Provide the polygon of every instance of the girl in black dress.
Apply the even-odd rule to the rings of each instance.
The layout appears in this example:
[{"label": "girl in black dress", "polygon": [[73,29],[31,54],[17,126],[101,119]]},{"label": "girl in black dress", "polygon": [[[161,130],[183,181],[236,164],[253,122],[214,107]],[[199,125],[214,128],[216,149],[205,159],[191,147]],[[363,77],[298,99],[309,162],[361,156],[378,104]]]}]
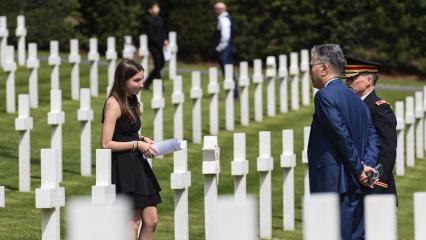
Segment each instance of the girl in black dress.
[{"label": "girl in black dress", "polygon": [[[154,174],[147,160],[143,155],[150,157],[156,152],[152,144],[154,143],[149,137],[139,136],[138,132],[141,126],[140,117],[140,105],[137,99],[137,95],[143,87],[144,71],[142,67],[138,62],[128,59],[124,59],[117,66],[114,77],[114,83],[110,93],[104,105],[102,121],[102,134],[101,138],[102,148],[112,149],[112,183],[116,185],[116,190],[117,194],[126,196],[130,198],[133,204],[134,210],[134,216],[131,222],[131,239],[133,240],[139,235],[139,239],[153,239],[154,232],[158,221],[157,212],[157,205],[162,201],[159,193],[161,189]],[[140,233],[137,232],[141,223],[142,225]]]}]

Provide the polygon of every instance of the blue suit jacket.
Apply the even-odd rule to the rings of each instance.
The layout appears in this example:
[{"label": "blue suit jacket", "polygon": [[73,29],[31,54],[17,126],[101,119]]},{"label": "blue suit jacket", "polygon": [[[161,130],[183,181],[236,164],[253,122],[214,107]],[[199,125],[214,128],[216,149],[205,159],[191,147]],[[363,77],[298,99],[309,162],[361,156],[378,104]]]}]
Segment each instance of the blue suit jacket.
[{"label": "blue suit jacket", "polygon": [[362,162],[369,166],[376,166],[377,162],[378,148],[378,142],[375,130],[372,124],[370,114],[367,107],[358,96],[345,86],[339,78],[331,82],[325,87],[318,91],[314,99],[315,105],[315,111],[311,128],[308,149],[308,157],[310,189],[311,193],[320,192],[359,193],[364,192],[365,188],[360,185],[356,178],[363,170]]}]

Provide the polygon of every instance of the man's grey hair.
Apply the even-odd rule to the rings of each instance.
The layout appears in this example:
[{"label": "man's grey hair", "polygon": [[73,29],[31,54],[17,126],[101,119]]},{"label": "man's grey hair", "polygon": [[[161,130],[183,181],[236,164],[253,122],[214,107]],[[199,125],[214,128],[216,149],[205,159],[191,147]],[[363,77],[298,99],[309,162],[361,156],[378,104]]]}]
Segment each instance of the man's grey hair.
[{"label": "man's grey hair", "polygon": [[373,79],[373,83],[375,86],[379,78],[379,74],[377,73],[360,73],[359,75],[363,76],[363,75],[367,76],[371,76],[371,78]]},{"label": "man's grey hair", "polygon": [[346,61],[343,53],[339,45],[337,44],[325,44],[323,45],[315,45],[311,50],[311,54],[313,59],[318,63],[324,63],[328,65],[331,69],[333,71],[340,76],[342,76],[344,72]]}]

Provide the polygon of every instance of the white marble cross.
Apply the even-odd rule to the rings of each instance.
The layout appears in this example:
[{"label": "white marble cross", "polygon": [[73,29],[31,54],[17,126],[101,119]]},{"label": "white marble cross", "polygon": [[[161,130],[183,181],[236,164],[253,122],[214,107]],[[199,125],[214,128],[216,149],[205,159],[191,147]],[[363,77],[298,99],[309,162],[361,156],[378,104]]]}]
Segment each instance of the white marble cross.
[{"label": "white marble cross", "polygon": [[230,130],[234,130],[234,94],[235,82],[233,79],[233,65],[231,64],[226,64],[225,67],[225,76],[224,80],[223,87],[226,92],[225,107],[225,129],[229,131]]},{"label": "white marble cross", "polygon": [[132,59],[134,58],[134,56],[136,49],[132,42],[132,36],[127,35],[125,36],[124,37],[124,46],[122,54],[123,58]]},{"label": "white marble cross", "polygon": [[88,55],[88,59],[91,63],[90,72],[90,84],[91,96],[98,96],[98,72],[99,56],[97,42],[97,38],[90,38],[90,49]]},{"label": "white marble cross", "polygon": [[92,240],[97,239],[108,240],[129,239],[129,223],[132,218],[131,203],[125,199],[118,199],[114,204],[104,205],[93,205],[89,198],[81,198],[77,199],[70,200],[67,210],[67,240]]},{"label": "white marble cross", "polygon": [[340,240],[340,231],[339,198],[337,194],[333,193],[317,193],[309,195],[305,195],[304,199],[303,220],[303,240]]},{"label": "white marble cross", "polygon": [[141,66],[143,67],[145,74],[145,79],[148,74],[149,71],[148,66],[148,58],[149,54],[148,45],[147,35],[146,34],[142,34],[140,35],[139,36],[139,44],[140,42],[139,50],[139,54],[141,58]]},{"label": "white marble cross", "polygon": [[304,193],[305,195],[309,195],[310,194],[309,179],[309,174],[308,159],[308,155],[307,153],[309,140],[310,134],[310,129],[312,129],[308,126],[309,127],[304,127],[304,133],[303,137],[304,147],[302,153],[302,162],[304,165]]},{"label": "white marble cross", "polygon": [[262,85],[263,81],[262,68],[262,60],[260,59],[255,59],[254,62],[253,83],[255,84],[254,103],[255,122],[259,122],[263,121],[263,92]]},{"label": "white marble cross", "polygon": [[244,126],[248,126],[249,124],[249,111],[250,113],[249,106],[249,86],[250,82],[248,70],[248,63],[247,61],[243,61],[241,62],[240,63],[240,67],[239,86],[241,87],[240,102],[240,113],[241,125]]},{"label": "white marble cross", "polygon": [[210,96],[209,111],[209,126],[210,134],[214,135],[218,134],[219,130],[219,118],[218,99],[219,87],[218,83],[217,68],[213,67],[209,67],[209,77],[208,92]]},{"label": "white marble cross", "polygon": [[77,112],[77,120],[81,122],[80,152],[81,170],[81,176],[91,176],[91,122],[93,119],[93,111],[91,108],[91,98],[90,94],[91,89],[87,88],[81,88],[80,91],[80,108]]},{"label": "white marble cross", "polygon": [[28,94],[20,94],[18,101],[19,106],[18,111],[18,116],[15,120],[15,128],[19,133],[19,192],[30,192],[31,188],[30,167],[30,131],[33,127],[33,119],[30,115],[30,102]]},{"label": "white marble cross", "polygon": [[184,95],[182,91],[182,76],[178,75],[180,76],[175,76],[175,78],[173,82],[173,92],[171,97],[172,103],[174,106],[174,116],[173,120],[174,130],[174,138],[181,140],[183,140],[183,105],[185,96]]},{"label": "white marble cross", "polygon": [[111,183],[111,149],[96,149],[96,185],[92,187],[92,204],[111,204],[115,202],[116,198],[116,190],[115,185]]},{"label": "white marble cross", "polygon": [[424,138],[424,129],[423,131],[424,123],[423,95],[423,91],[416,91],[415,94],[415,114],[416,122],[415,127],[416,131],[415,135],[416,147],[415,146],[416,152],[416,158],[421,159],[424,157],[424,142],[423,144]]},{"label": "white marble cross", "polygon": [[414,107],[414,97],[410,96],[407,96],[405,102],[406,105],[405,110],[406,110],[405,115],[405,122],[407,126],[406,137],[406,156],[407,166],[410,167],[414,167],[415,163],[415,145],[414,126],[415,122]]},{"label": "white marble cross", "polygon": [[271,172],[274,166],[273,159],[271,155],[271,132],[267,131],[259,131],[259,156],[257,159],[257,171],[260,172],[260,179],[259,202],[260,231],[260,237],[263,238],[271,239],[272,235],[272,199],[271,197],[272,191]]},{"label": "white marble cross", "polygon": [[216,240],[232,240],[236,239],[253,240],[258,239],[258,233],[257,229],[258,225],[257,221],[256,202],[253,196],[249,196],[244,199],[236,200],[229,196],[220,196],[214,207],[214,211],[215,215],[212,223],[215,229],[213,239]]},{"label": "white marble cross", "polygon": [[396,164],[395,171],[397,176],[404,176],[405,174],[405,134],[404,128],[405,130],[404,113],[404,102],[402,101],[396,101],[395,106],[395,112],[397,123],[396,129],[397,131],[397,139]]},{"label": "white marble cross", "polygon": [[65,192],[64,188],[59,186],[59,178],[57,170],[58,166],[58,161],[56,149],[41,149],[41,187],[36,189],[35,196],[36,204],[36,208],[41,209],[42,240],[60,240],[60,207],[65,206]]},{"label": "white marble cross", "polygon": [[294,195],[294,169],[296,165],[296,156],[294,152],[294,131],[291,129],[286,129],[282,131],[282,153],[280,157],[280,165],[283,170],[283,225],[283,229],[286,230],[293,231],[295,228],[295,218]]},{"label": "white marble cross", "polygon": [[15,72],[17,68],[16,63],[14,59],[14,47],[12,46],[6,46],[3,51],[3,70],[7,73],[6,88],[6,109],[7,113],[14,113],[16,110],[16,106],[15,85]]},{"label": "white marble cross", "polygon": [[278,76],[280,80],[280,112],[283,113],[287,113],[288,111],[288,76],[287,59],[287,55],[283,54],[284,55],[279,55],[279,63]]},{"label": "white marble cross", "polygon": [[35,43],[29,43],[28,46],[28,58],[26,61],[26,65],[29,70],[30,70],[29,83],[29,89],[30,107],[33,108],[38,108],[39,102],[38,95],[38,69],[40,64],[37,55],[37,44]]},{"label": "white marble cross", "polygon": [[4,186],[0,186],[0,208],[4,208],[5,206],[5,190]]},{"label": "white marble cross", "polygon": [[299,108],[299,74],[298,57],[298,53],[293,51],[290,55],[290,62],[289,73],[291,76],[291,106],[292,110],[298,110]]},{"label": "white marble cross", "polygon": [[234,196],[236,200],[242,200],[246,199],[247,195],[246,184],[246,176],[249,172],[249,163],[246,157],[246,133],[234,133],[234,157],[231,163],[231,175],[234,176]]},{"label": "white marble cross", "polygon": [[163,140],[163,110],[165,106],[165,100],[163,96],[162,87],[162,80],[160,79],[154,79],[153,84],[154,88],[153,89],[153,97],[151,100],[151,107],[154,111],[154,121],[153,125],[154,131],[154,141],[159,141]]},{"label": "white marble cross", "polygon": [[116,65],[117,54],[116,49],[116,44],[115,37],[108,37],[107,40],[107,45],[106,58],[109,62],[108,63],[108,79],[107,94],[108,96],[111,88],[112,88],[114,81],[114,76]]},{"label": "white marble cross", "polygon": [[70,42],[70,53],[68,57],[68,61],[72,64],[71,77],[71,97],[74,101],[79,99],[80,79],[79,65],[81,61],[81,57],[79,53],[79,43],[78,39],[71,39]]},{"label": "white marble cross", "polygon": [[65,115],[62,109],[62,95],[61,90],[50,90],[50,111],[48,114],[48,123],[51,127],[51,148],[57,149],[56,150],[58,161],[57,167],[59,181],[62,181],[62,125],[65,121]]},{"label": "white marble cross", "polygon": [[308,49],[304,49],[302,50],[301,51],[301,55],[300,70],[302,74],[301,82],[302,92],[302,106],[306,106],[310,105],[310,92],[311,94],[310,87],[310,78],[309,57],[309,51]]},{"label": "white marble cross", "polygon": [[3,66],[4,62],[4,57],[7,45],[7,40],[9,33],[8,29],[7,28],[7,20],[6,16],[0,16],[0,65]]},{"label": "white marble cross", "polygon": [[396,200],[395,195],[389,194],[378,194],[374,195],[367,195],[364,199],[365,209],[364,207],[365,219],[365,234],[366,240],[382,239],[393,240],[397,240],[397,232],[396,209]]},{"label": "white marble cross", "polygon": [[275,100],[275,83],[277,75],[277,70],[275,56],[268,56],[266,60],[266,72],[265,74],[267,82],[267,116],[272,117],[276,115]]},{"label": "white marble cross", "polygon": [[204,136],[204,144],[202,150],[203,160],[202,169],[202,173],[204,176],[204,208],[205,214],[204,213],[205,226],[205,239],[208,240],[214,239],[215,230],[214,225],[214,216],[215,212],[214,205],[217,201],[218,192],[217,191],[218,177],[220,173],[220,150],[216,136]]},{"label": "white marble cross", "polygon": [[183,140],[183,149],[179,151],[174,152],[174,170],[170,177],[170,181],[171,189],[174,190],[174,226],[175,240],[189,240],[189,221],[188,210],[189,212],[188,203],[188,189],[191,185],[191,173],[188,169],[187,150],[187,142]]},{"label": "white marble cross", "polygon": [[201,86],[201,75],[199,71],[193,71],[192,74],[192,86],[190,92],[190,97],[193,101],[192,114],[192,141],[195,143],[201,143],[202,139],[202,112],[201,110],[202,106],[201,102],[203,94],[203,92]]},{"label": "white marble cross", "polygon": [[[423,87],[423,108],[425,116],[426,116],[426,85],[424,86]],[[423,137],[424,147],[426,151],[426,121],[424,118],[424,124],[423,128],[424,132]]]},{"label": "white marble cross", "polygon": [[169,61],[169,79],[172,80],[173,80],[177,73],[177,55],[178,49],[177,40],[177,36],[176,32],[169,32],[168,38],[169,36],[169,42],[168,49],[169,49],[171,53],[171,57]]},{"label": "white marble cross", "polygon": [[20,66],[24,66],[26,62],[26,45],[25,38],[27,34],[27,30],[25,26],[25,17],[21,15],[20,15],[18,16],[17,17],[17,26],[15,32],[15,34],[18,38],[18,63]]},{"label": "white marble cross", "polygon": [[413,203],[414,207],[413,211],[414,215],[414,238],[415,240],[419,240],[426,239],[426,227],[425,229],[426,223],[426,192],[417,192],[415,193],[414,194],[414,199]]},{"label": "white marble cross", "polygon": [[51,90],[56,90],[60,89],[60,78],[59,67],[61,63],[61,59],[59,55],[59,42],[55,40],[51,41],[50,42],[50,54],[48,59],[48,63],[51,68],[52,68],[51,73]]}]

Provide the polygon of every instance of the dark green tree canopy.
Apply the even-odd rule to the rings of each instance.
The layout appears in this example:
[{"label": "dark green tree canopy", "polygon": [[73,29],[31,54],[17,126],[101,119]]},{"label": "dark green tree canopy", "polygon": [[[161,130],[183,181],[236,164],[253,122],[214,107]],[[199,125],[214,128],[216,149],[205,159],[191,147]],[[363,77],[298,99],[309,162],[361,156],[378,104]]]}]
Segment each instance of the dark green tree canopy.
[{"label": "dark green tree canopy", "polygon": [[[389,71],[426,72],[426,0],[403,1],[391,0],[385,2],[377,0],[366,1],[332,0],[270,0],[266,1],[246,0],[229,0],[225,2],[233,19],[235,31],[234,42],[236,60],[251,60],[255,58],[264,58],[269,55],[276,55],[311,47],[316,44],[329,43],[340,43],[346,53],[382,62]],[[138,46],[138,35],[144,32],[143,19],[149,2],[145,0],[65,0],[59,1],[47,0],[0,1],[0,15],[8,16],[8,25],[12,44],[16,41],[13,34],[18,14],[25,14],[28,31],[28,40],[38,42],[40,49],[48,49],[49,40],[60,40],[62,51],[68,50],[70,38],[79,38],[82,48],[86,48],[90,37],[97,37],[101,54],[105,51],[107,36],[115,36],[117,40],[117,48],[121,51],[124,35],[131,35]],[[216,17],[213,11],[214,0],[160,0],[161,14],[168,29],[178,32],[179,58],[194,61],[215,59],[213,36],[216,26]]]}]

